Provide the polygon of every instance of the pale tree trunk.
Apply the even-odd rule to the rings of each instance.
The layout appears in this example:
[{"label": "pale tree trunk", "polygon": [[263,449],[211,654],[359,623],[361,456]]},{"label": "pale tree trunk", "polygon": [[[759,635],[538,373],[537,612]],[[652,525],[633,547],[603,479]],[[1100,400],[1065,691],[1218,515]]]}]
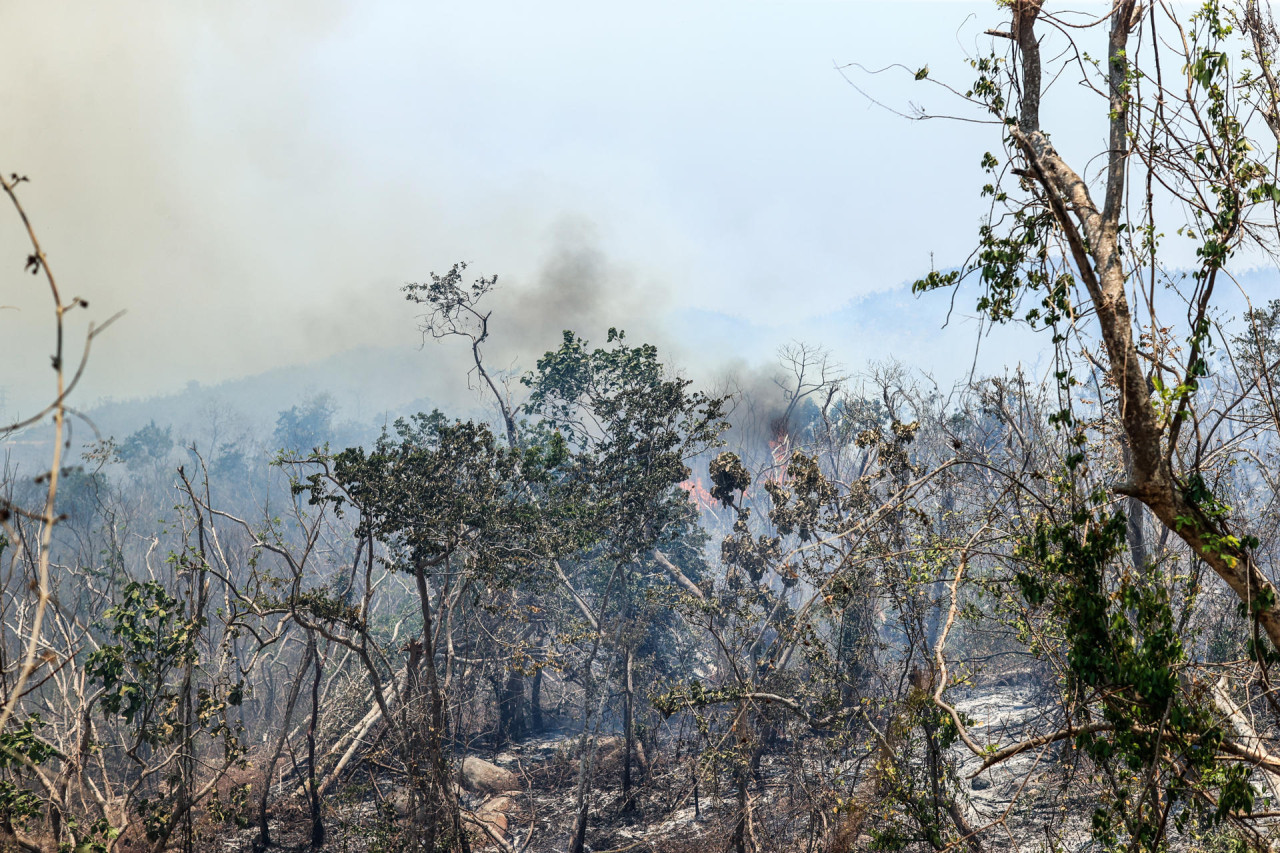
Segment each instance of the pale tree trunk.
[{"label": "pale tree trunk", "polygon": [[[467,853],[469,848],[462,826],[460,807],[454,791],[447,752],[447,704],[441,691],[434,658],[433,622],[429,592],[424,567],[415,566],[415,577],[423,620],[422,641],[411,647],[411,661],[408,670],[412,681],[409,695],[417,709],[426,704],[426,719],[410,722],[406,737],[414,746],[407,757],[411,766],[417,803],[414,828],[424,849]],[[412,660],[415,654],[421,655],[419,661]]]},{"label": "pale tree trunk", "polygon": [[1249,549],[1223,539],[1227,533],[1223,520],[1209,518],[1187,499],[1170,463],[1177,435],[1166,436],[1150,398],[1150,391],[1134,336],[1134,324],[1126,294],[1126,276],[1119,228],[1124,202],[1129,141],[1128,49],[1130,36],[1144,14],[1135,0],[1113,0],[1107,58],[1110,119],[1109,144],[1103,203],[1099,208],[1083,178],[1064,161],[1040,127],[1041,63],[1035,25],[1043,0],[1016,0],[1013,5],[1013,34],[1021,60],[1022,99],[1019,120],[1011,134],[1028,165],[1028,171],[1042,187],[1056,221],[1064,233],[1077,271],[1089,294],[1108,357],[1110,375],[1119,391],[1120,417],[1132,459],[1130,482],[1116,485],[1114,491],[1141,501],[1160,521],[1176,533],[1256,614],[1259,623],[1275,647],[1280,649],[1280,610],[1276,590],[1257,564]]},{"label": "pale tree trunk", "polygon": [[289,735],[289,724],[298,699],[306,672],[313,662],[311,656],[314,646],[309,643],[306,655],[290,688],[281,724],[281,731],[263,775],[262,790],[258,806],[259,837],[254,843],[254,851],[264,851],[271,843],[268,822],[268,809],[272,777]]},{"label": "pale tree trunk", "polygon": [[629,812],[634,806],[631,799],[632,779],[632,758],[634,751],[634,718],[633,652],[629,645],[624,651],[624,750],[622,774],[622,809]]}]

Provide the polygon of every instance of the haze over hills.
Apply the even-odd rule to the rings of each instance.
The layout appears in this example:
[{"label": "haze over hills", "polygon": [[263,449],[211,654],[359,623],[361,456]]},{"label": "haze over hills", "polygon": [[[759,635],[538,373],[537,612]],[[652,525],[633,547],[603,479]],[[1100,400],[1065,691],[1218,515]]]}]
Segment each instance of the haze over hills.
[{"label": "haze over hills", "polygon": [[280,411],[324,394],[331,397],[337,418],[370,427],[414,406],[429,406],[421,374],[428,361],[421,352],[406,348],[384,347],[360,347],[313,362],[277,367],[252,375],[211,385],[192,379],[185,389],[173,394],[135,400],[103,400],[87,412],[103,435],[124,435],[151,421],[172,425],[182,434],[197,435],[205,429],[211,414],[238,421],[243,427],[260,434],[270,432]]},{"label": "haze over hills", "polygon": [[[668,366],[704,387],[724,389],[771,386],[778,348],[793,342],[824,348],[846,373],[856,376],[875,364],[896,361],[925,375],[943,394],[959,382],[1019,366],[1035,377],[1048,370],[1052,353],[1048,338],[1015,323],[994,328],[973,318],[977,284],[965,284],[958,293],[912,294],[909,283],[853,299],[827,314],[791,322],[763,323],[724,310],[678,309],[656,322],[651,318],[631,340],[655,343]],[[207,447],[231,440],[268,443],[281,412],[322,398],[331,410],[336,434],[350,443],[365,443],[398,417],[439,407],[456,417],[493,420],[493,406],[469,381],[469,350],[461,341],[427,341],[420,345],[361,346],[309,362],[273,367],[255,374],[208,385],[194,375],[181,391],[134,399],[102,398],[81,410],[87,420],[73,424],[73,447],[81,448],[101,437],[122,439],[150,423],[171,428],[175,439]],[[519,310],[507,310],[493,320],[494,335],[486,345],[486,365],[514,385],[542,353],[558,344],[553,321],[538,335],[521,326]],[[1216,316],[1229,327],[1248,309],[1280,295],[1274,270],[1253,269],[1238,276],[1238,286],[1222,287]],[[606,314],[587,319],[592,328],[583,328],[583,317],[570,314],[563,319],[590,342],[604,341]],[[15,459],[46,444],[42,429],[31,429],[10,444]],[[1172,317],[1185,307],[1170,302],[1163,311]],[[791,291],[776,294],[780,302],[795,297]],[[9,410],[4,415],[10,421],[23,413]],[[85,386],[93,387],[91,362]],[[626,317],[618,317],[616,326],[626,329]]]},{"label": "haze over hills", "polygon": [[[270,434],[281,411],[326,394],[334,410],[334,422],[348,424],[351,432],[370,435],[400,415],[441,407],[460,417],[490,418],[489,400],[468,385],[468,349],[458,341],[428,342],[423,346],[362,346],[311,362],[276,367],[236,379],[208,385],[194,375],[181,391],[144,398],[100,400],[82,410],[101,435],[121,438],[152,422],[174,428],[174,434],[208,442],[214,433],[244,432],[259,436]],[[976,323],[970,319],[969,293],[961,294],[948,326],[949,294],[915,297],[906,285],[853,300],[827,315],[801,323],[762,324],[724,311],[687,310],[674,313],[659,325],[661,334],[628,334],[628,339],[655,343],[667,365],[698,383],[715,385],[740,373],[771,372],[776,349],[793,341],[826,348],[847,372],[858,373],[870,363],[895,359],[926,372],[943,388],[965,379],[976,362],[978,374],[1038,353],[1030,332],[1014,328],[1002,329],[979,344]],[[494,337],[487,345],[486,365],[514,381],[543,353],[559,343],[554,337],[542,342],[520,338],[521,351],[503,345],[503,317],[496,317]],[[589,342],[603,342],[605,329],[577,329]],[[626,329],[625,316],[614,325]]]}]

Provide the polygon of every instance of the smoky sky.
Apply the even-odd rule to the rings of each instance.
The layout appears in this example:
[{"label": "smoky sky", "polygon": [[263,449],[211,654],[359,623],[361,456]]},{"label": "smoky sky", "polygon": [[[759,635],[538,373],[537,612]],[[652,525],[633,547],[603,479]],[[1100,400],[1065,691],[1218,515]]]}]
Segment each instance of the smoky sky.
[{"label": "smoky sky", "polygon": [[[5,86],[0,168],[27,175],[21,193],[64,292],[88,299],[90,310],[69,316],[75,348],[86,323],[125,309],[127,316],[97,342],[85,395],[143,396],[194,381],[214,382],[363,345],[415,345],[412,309],[400,297],[399,286],[460,260],[502,276],[494,357],[512,357],[518,347],[551,345],[561,327],[620,325],[643,304],[654,315],[665,301],[640,268],[625,275],[605,255],[590,220],[551,199],[537,206],[536,187],[511,187],[494,197],[457,200],[449,162],[430,164],[410,186],[379,162],[341,148],[341,116],[329,116],[310,66],[351,23],[357,9],[339,4],[180,4],[133,1],[114,7],[84,2],[7,6],[16,48],[0,57]],[[52,324],[44,281],[22,273],[23,234],[8,220],[0,231],[0,282],[3,287],[0,345],[9,395],[30,407],[48,388]],[[618,320],[595,322],[601,311]]]},{"label": "smoky sky", "polygon": [[[28,175],[21,194],[65,293],[89,299],[90,308],[68,316],[73,350],[88,320],[128,312],[97,344],[79,402],[142,397],[318,361],[358,347],[418,348],[422,340],[399,288],[465,260],[475,274],[499,274],[491,364],[526,368],[569,327],[600,343],[611,325],[666,349],[693,373],[712,376],[718,364],[770,361],[778,345],[799,336],[830,346],[849,364],[884,356],[890,343],[914,344],[910,315],[860,313],[857,300],[901,286],[930,267],[962,262],[980,218],[978,158],[999,140],[980,125],[907,123],[854,91],[835,65],[960,68],[982,30],[1005,15],[994,4],[861,2],[599,4],[582,2],[211,2],[48,0],[1,3],[8,37],[0,59],[0,170]],[[28,411],[47,396],[52,326],[43,282],[23,273],[24,236],[7,209],[0,213],[0,358],[10,406]],[[422,368],[404,376],[405,397],[458,394],[456,349],[426,346]],[[864,75],[856,80],[901,107],[923,97],[911,74]],[[954,359],[930,340],[918,352],[945,365]]]}]

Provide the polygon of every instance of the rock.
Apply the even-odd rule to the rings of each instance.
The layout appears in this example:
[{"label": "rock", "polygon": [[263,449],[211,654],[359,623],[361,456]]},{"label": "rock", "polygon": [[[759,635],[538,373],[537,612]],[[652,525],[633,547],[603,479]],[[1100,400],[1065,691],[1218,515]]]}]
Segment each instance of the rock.
[{"label": "rock", "polygon": [[402,818],[408,816],[410,809],[411,799],[409,791],[406,787],[398,786],[386,798],[387,804],[393,808],[398,816]]},{"label": "rock", "polygon": [[482,813],[503,814],[509,813],[515,806],[515,801],[512,797],[503,795],[492,797],[481,804],[476,811],[477,816]]},{"label": "rock", "polygon": [[[623,736],[614,735],[600,738],[597,742],[598,760],[601,767],[621,767],[624,758],[626,742]],[[647,772],[648,764],[642,743],[637,738],[634,742],[633,762],[635,766],[643,772]]]},{"label": "rock", "polygon": [[991,780],[985,776],[977,776],[971,780],[971,789],[976,791],[988,789],[992,786]]},{"label": "rock", "polygon": [[[510,823],[507,813],[514,808],[515,802],[512,797],[500,795],[488,799],[472,812],[475,821],[505,841],[508,837]],[[480,837],[476,838],[477,848],[487,848],[493,838],[480,829]]]},{"label": "rock", "polygon": [[509,826],[508,818],[505,814],[494,812],[485,812],[481,811],[475,813],[476,820],[487,826],[500,837],[505,838],[507,834]]},{"label": "rock", "polygon": [[[412,799],[409,789],[404,786],[396,786],[386,797],[385,803],[392,808],[399,817],[406,817],[410,815]],[[464,790],[455,782],[451,784],[453,795],[460,799]]]},{"label": "rock", "polygon": [[467,756],[462,763],[459,773],[460,784],[468,791],[484,794],[499,794],[505,792],[522,790],[523,786],[519,778],[512,772],[496,765],[473,756]]}]

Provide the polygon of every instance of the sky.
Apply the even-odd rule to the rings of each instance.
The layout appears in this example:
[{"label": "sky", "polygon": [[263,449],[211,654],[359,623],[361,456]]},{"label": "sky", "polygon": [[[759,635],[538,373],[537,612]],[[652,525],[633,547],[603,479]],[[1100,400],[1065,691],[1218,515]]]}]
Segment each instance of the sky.
[{"label": "sky", "polygon": [[[91,303],[73,319],[73,341],[83,337],[84,322],[128,311],[96,344],[79,401],[144,397],[321,360],[354,348],[412,348],[421,340],[399,287],[465,259],[478,274],[499,274],[492,358],[504,368],[526,366],[570,327],[598,339],[610,325],[659,343],[694,372],[719,364],[759,364],[793,338],[824,345],[855,369],[868,359],[896,356],[953,379],[972,359],[978,326],[961,310],[943,333],[944,304],[916,309],[902,289],[931,268],[961,264],[981,218],[979,157],[1000,146],[997,129],[957,120],[908,121],[874,104],[858,89],[899,110],[957,111],[953,97],[909,73],[928,64],[931,76],[966,85],[966,57],[991,45],[982,32],[1005,18],[994,2],[699,2],[695,3],[282,1],[54,0],[0,0],[10,39],[0,59],[0,171],[27,175],[21,194],[64,290]],[[0,214],[0,380],[11,410],[29,411],[48,395],[51,330],[47,291],[23,270],[24,236],[7,210]],[[456,390],[464,372],[458,353],[427,346],[419,370],[403,378],[406,399]],[[986,343],[995,364],[1027,352],[1017,335]],[[1074,125],[1062,138],[1092,145],[1102,129]]]}]

